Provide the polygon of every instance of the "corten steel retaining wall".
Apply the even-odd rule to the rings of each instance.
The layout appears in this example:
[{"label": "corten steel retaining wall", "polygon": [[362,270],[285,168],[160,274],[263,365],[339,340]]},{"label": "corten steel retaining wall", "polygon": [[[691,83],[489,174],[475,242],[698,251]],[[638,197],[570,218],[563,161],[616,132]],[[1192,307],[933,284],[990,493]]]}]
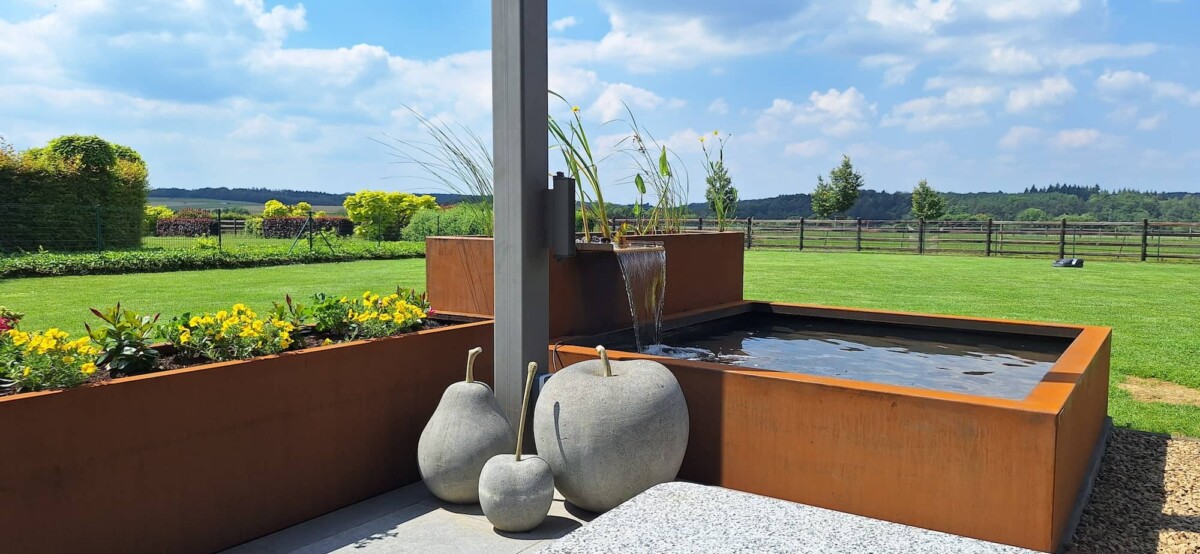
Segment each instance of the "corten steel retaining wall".
[{"label": "corten steel retaining wall", "polygon": [[[663,242],[667,254],[665,315],[743,300],[744,235],[739,232],[699,232],[629,237],[634,241]],[[616,257],[611,253],[581,252],[573,258],[550,262],[550,326],[552,336],[591,334],[631,326],[625,289]],[[494,314],[494,263],[492,239],[476,237],[431,237],[426,239],[426,287],[432,307],[439,310],[486,315]]]},{"label": "corten steel retaining wall", "polygon": [[399,337],[335,345],[246,361],[228,362],[115,380],[102,385],[0,398],[0,420],[8,423],[0,447],[0,521],[4,522],[0,550],[7,552],[209,552],[230,547],[419,480],[415,451],[419,435],[447,386],[463,378],[467,349],[479,345],[486,349],[476,362],[475,378],[492,382],[491,321],[430,330]]},{"label": "corten steel retaining wall", "polygon": [[[1102,437],[1106,419],[1110,332],[1108,328],[1056,325],[781,304],[738,303],[681,315],[666,324],[673,327],[751,311],[767,311],[804,316],[1074,338],[1064,354],[1025,400],[1016,401],[782,372],[742,370],[711,363],[659,358],[676,375],[687,399],[691,420],[691,435],[680,478],[936,530],[1045,551],[1057,550]],[[564,365],[596,357],[593,349],[575,346],[558,347],[556,359]],[[650,357],[609,350],[611,359],[620,360]]]}]

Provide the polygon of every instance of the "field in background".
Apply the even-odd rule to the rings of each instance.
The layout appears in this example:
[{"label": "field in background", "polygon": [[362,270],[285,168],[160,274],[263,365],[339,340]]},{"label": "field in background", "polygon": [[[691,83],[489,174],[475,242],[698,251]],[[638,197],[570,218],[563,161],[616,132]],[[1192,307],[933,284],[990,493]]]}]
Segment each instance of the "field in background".
[{"label": "field in background", "polygon": [[[1161,379],[1200,390],[1200,327],[1192,308],[1200,302],[1200,267],[1187,264],[1088,263],[1084,269],[1054,269],[1047,260],[1025,259],[842,253],[799,253],[753,250],[746,253],[746,297],[755,299],[1024,320],[1093,324],[1113,327],[1113,375],[1110,412],[1117,424],[1145,430],[1200,437],[1200,407],[1138,402],[1118,386],[1128,375]],[[170,316],[184,311],[215,310],[243,301],[262,311],[288,293],[301,300],[314,293],[353,294],[365,289],[388,290],[396,286],[424,287],[424,259],[408,259],[250,269],[113,276],[65,277],[0,280],[0,296],[6,306],[28,313],[27,329],[57,326],[79,333],[87,316],[86,308],[120,302],[136,310],[159,310]]]},{"label": "field in background", "polygon": [[[164,206],[176,211],[187,208],[212,210],[234,208],[243,208],[254,214],[262,213],[264,203],[259,203],[211,199],[162,197],[150,196],[147,201],[148,205],[157,206]],[[345,215],[345,208],[340,205],[313,205],[313,211],[324,211],[331,215]]]}]

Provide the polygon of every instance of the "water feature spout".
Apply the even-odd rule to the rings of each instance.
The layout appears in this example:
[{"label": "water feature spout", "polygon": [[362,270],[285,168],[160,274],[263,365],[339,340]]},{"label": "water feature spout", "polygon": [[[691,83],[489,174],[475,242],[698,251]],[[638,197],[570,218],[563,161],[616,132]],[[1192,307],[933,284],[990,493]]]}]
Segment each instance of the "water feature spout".
[{"label": "water feature spout", "polygon": [[666,252],[664,247],[657,244],[632,243],[614,248],[621,269],[631,313],[636,343],[639,352],[645,352],[650,346],[661,343],[661,331],[662,313],[665,301],[666,269]]}]

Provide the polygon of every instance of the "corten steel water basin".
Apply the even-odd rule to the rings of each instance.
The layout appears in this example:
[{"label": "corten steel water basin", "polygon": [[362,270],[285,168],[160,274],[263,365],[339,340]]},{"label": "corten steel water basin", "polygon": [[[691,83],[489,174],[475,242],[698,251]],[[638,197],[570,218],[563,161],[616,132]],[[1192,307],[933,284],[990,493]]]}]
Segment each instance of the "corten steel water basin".
[{"label": "corten steel water basin", "polygon": [[[1063,541],[1104,444],[1111,332],[1109,328],[925,315],[774,303],[737,302],[666,318],[665,328],[679,328],[752,312],[811,318],[975,332],[1056,337],[1063,340],[1064,351],[1027,397],[1016,400],[777,371],[742,369],[735,366],[608,350],[612,360],[655,358],[673,371],[686,395],[691,419],[691,435],[680,478],[970,537],[1045,551],[1055,551]],[[562,339],[577,346],[552,347],[553,369],[596,356],[592,345],[615,338],[612,334]]]}]

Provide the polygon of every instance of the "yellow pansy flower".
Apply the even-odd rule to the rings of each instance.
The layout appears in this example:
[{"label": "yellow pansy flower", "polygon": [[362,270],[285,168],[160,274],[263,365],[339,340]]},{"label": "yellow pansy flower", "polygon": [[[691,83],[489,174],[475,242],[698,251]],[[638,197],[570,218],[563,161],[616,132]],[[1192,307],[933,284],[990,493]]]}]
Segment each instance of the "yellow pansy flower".
[{"label": "yellow pansy flower", "polygon": [[81,372],[86,375],[91,375],[95,373],[97,366],[93,363],[89,362],[81,366]]}]

